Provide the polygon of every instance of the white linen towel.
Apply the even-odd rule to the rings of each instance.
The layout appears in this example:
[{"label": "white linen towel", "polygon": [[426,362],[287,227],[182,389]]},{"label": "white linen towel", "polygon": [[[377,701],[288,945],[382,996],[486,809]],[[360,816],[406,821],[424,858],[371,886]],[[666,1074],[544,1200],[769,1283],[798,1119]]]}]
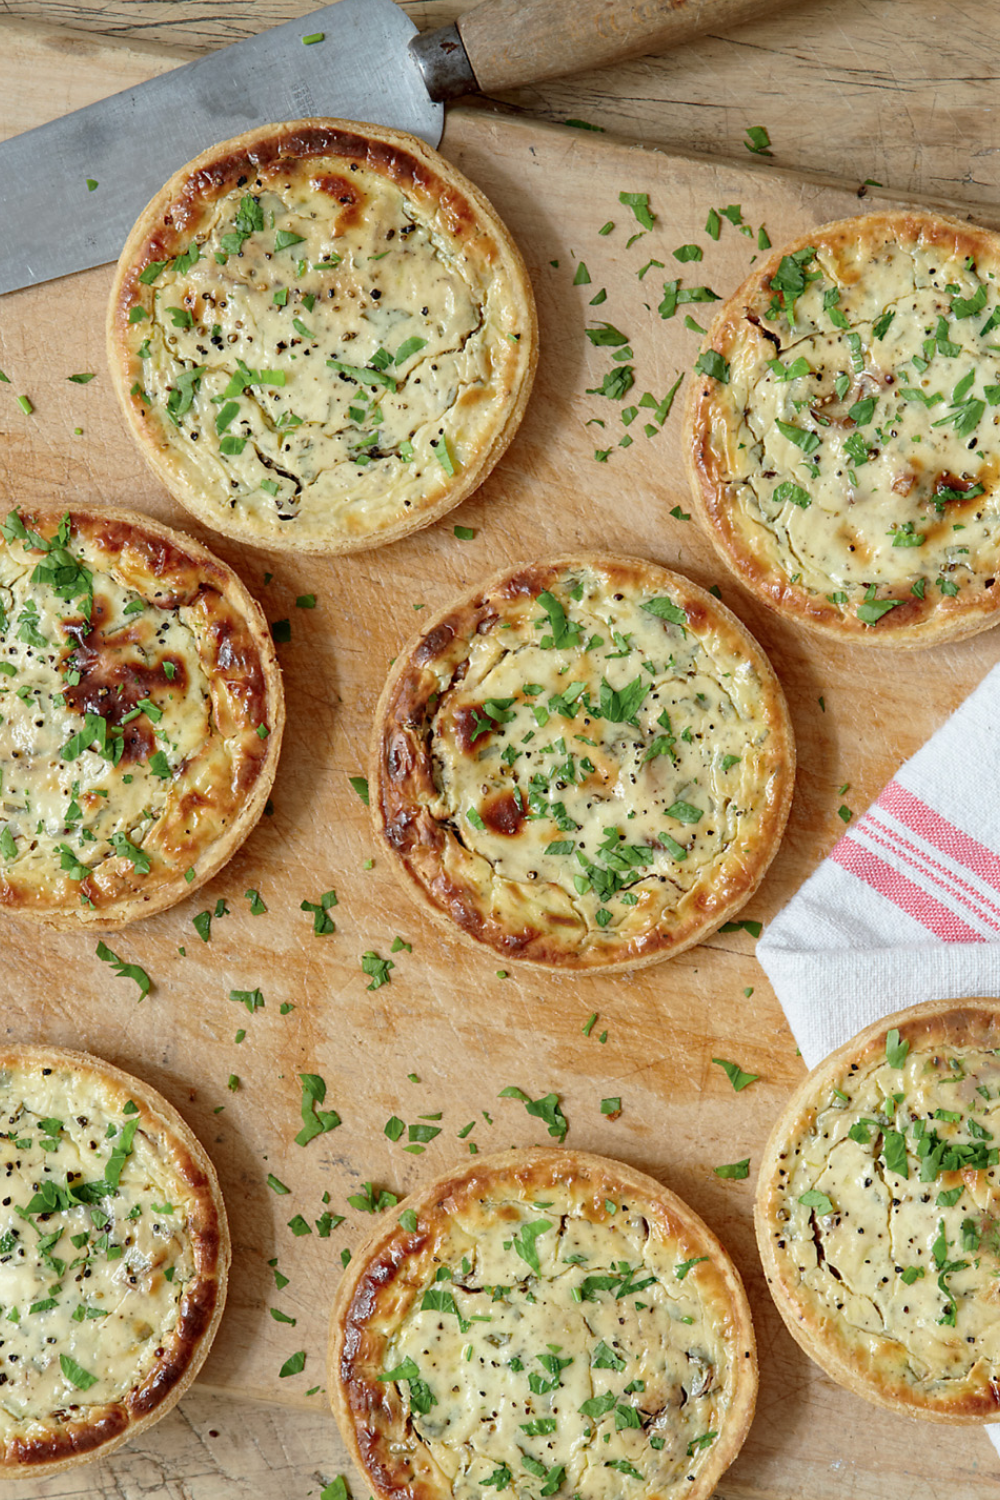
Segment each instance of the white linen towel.
[{"label": "white linen towel", "polygon": [[[859,822],[850,826],[823,863],[768,926],[757,945],[756,956],[770,979],[807,1066],[811,1067],[868,1024],[899,1009],[929,999],[1000,996],[1000,669],[997,665],[934,736],[897,773]],[[989,1428],[986,1433],[1000,1452],[1000,1430]]]},{"label": "white linen towel", "polygon": [[899,771],[860,820],[849,827],[824,862],[769,925],[756,946],[756,955],[774,988],[808,1068],[867,1025],[889,1013],[927,999],[1000,995],[1000,669],[997,665],[934,736]]}]

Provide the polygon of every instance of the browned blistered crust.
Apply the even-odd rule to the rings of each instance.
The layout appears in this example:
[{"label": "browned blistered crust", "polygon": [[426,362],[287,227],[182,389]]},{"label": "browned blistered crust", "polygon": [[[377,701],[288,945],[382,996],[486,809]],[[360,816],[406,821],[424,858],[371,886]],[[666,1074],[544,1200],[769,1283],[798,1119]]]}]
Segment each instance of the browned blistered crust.
[{"label": "browned blistered crust", "polygon": [[[213,729],[231,743],[226,779],[202,786],[197,759],[176,777],[166,811],[151,830],[143,846],[151,858],[151,870],[142,876],[125,857],[102,862],[100,878],[76,882],[56,878],[48,888],[19,881],[14,870],[0,869],[0,908],[59,928],[112,930],[177,903],[211,878],[243,843],[262,814],[276,772],[284,723],[284,706],[280,672],[264,613],[233,571],[195,540],[138,513],[112,508],[70,510],[72,536],[84,539],[92,569],[113,572],[155,608],[187,609],[199,644],[199,667],[209,682]],[[97,577],[90,625],[83,618],[70,633],[81,674],[79,684],[66,690],[67,704],[81,714],[99,712],[115,724],[157,684],[183,686],[187,665],[170,652],[150,667],[117,660],[118,648],[129,643],[130,629],[119,630],[111,643],[101,632],[105,610]],[[121,768],[147,755],[153,744],[133,722],[126,727]],[[55,534],[65,509],[19,512],[27,527],[48,538]],[[168,660],[175,669],[171,680],[162,668]],[[94,902],[92,907],[81,904],[81,893]]]},{"label": "browned blistered crust", "polygon": [[[684,423],[684,450],[697,516],[722,561],[763,603],[796,621],[847,641],[870,646],[906,649],[969,637],[993,626],[1000,603],[1000,586],[992,575],[969,583],[955,597],[930,589],[923,600],[911,594],[879,620],[876,630],[860,622],[852,608],[843,608],[792,583],[787,576],[767,566],[742,526],[729,473],[740,417],[717,380],[697,375],[689,388]],[[718,351],[728,362],[736,349],[750,341],[760,346],[768,358],[775,354],[761,325],[772,296],[769,282],[783,257],[813,245],[838,257],[838,251],[854,252],[860,244],[875,252],[890,242],[931,246],[962,259],[999,261],[1000,239],[995,232],[942,215],[913,210],[881,213],[826,224],[780,247],[759,264],[737,291],[721,305],[701,349]],[[838,274],[845,284],[862,276],[838,259]]]},{"label": "browned blistered crust", "polygon": [[[688,1493],[689,1500],[706,1500],[739,1451],[752,1422],[757,1390],[756,1349],[750,1311],[739,1273],[713,1232],[682,1200],[655,1179],[620,1162],[593,1154],[565,1149],[515,1148],[482,1156],[447,1173],[407,1197],[381,1221],[355,1253],[339,1285],[331,1316],[327,1379],[331,1405],[346,1445],[379,1500],[449,1500],[450,1485],[410,1430],[396,1387],[377,1378],[385,1370],[385,1353],[393,1337],[438,1264],[448,1264],[454,1217],[477,1211],[483,1235],[493,1235],[518,1212],[496,1200],[536,1202],[554,1189],[564,1194],[567,1207],[595,1223],[608,1224],[607,1202],[626,1194],[661,1242],[677,1245],[679,1258],[709,1257],[698,1269],[698,1294],[725,1335],[731,1357],[727,1377],[728,1419],[711,1449],[710,1461]],[[406,1232],[397,1220],[407,1209],[416,1213],[416,1230]]]},{"label": "browned blistered crust", "polygon": [[[538,362],[538,324],[531,282],[519,249],[485,195],[433,149],[407,132],[332,118],[317,118],[263,126],[207,150],[178,171],[143,211],[121,252],[108,310],[107,343],[113,383],[131,432],[155,474],[180,502],[211,527],[243,541],[255,539],[272,548],[334,554],[370,549],[423,528],[458,505],[482,483],[510,445],[523,417]],[[251,180],[270,186],[304,179],[331,200],[331,210],[345,228],[363,208],[347,172],[352,163],[365,166],[398,187],[465,259],[498,283],[519,312],[520,336],[503,350],[502,393],[489,439],[448,482],[429,489],[419,510],[402,513],[394,523],[369,533],[357,526],[319,538],[295,535],[294,525],[260,532],[236,518],[198,487],[163,421],[132,390],[142,383],[142,365],[127,317],[134,304],[152,312],[154,291],[138,279],[149,263],[177,257],[209,218],[214,205],[227,193]],[[469,390],[463,399],[475,403],[478,393]]]},{"label": "browned blistered crust", "polygon": [[[775,855],[787,820],[794,786],[795,744],[783,692],[766,656],[739,620],[720,602],[686,578],[647,561],[619,556],[582,554],[518,567],[489,578],[432,619],[399,653],[376,709],[369,767],[370,807],[376,830],[393,856],[393,869],[424,910],[464,936],[493,949],[501,958],[542,967],[611,972],[642,967],[677,955],[717,929],[752,896]],[[684,897],[675,919],[665,918],[645,934],[624,943],[612,933],[590,933],[584,949],[556,912],[546,908],[543,891],[509,887],[510,918],[502,923],[495,919],[482,891],[463,872],[461,835],[452,823],[438,823],[427,805],[436,797],[431,731],[442,670],[460,681],[471,640],[502,622],[505,602],[536,596],[556,583],[567,569],[590,564],[607,570],[610,592],[668,592],[685,609],[692,635],[708,634],[753,661],[770,730],[757,816],[740,848],[714,865],[710,880],[697,883]]]},{"label": "browned blistered crust", "polygon": [[[794,1274],[794,1254],[786,1252],[787,1226],[775,1216],[782,1206],[782,1163],[796,1151],[798,1142],[811,1133],[819,1109],[829,1103],[835,1085],[885,1058],[887,1033],[894,1027],[913,1053],[933,1056],[941,1050],[969,1048],[988,1050],[1000,1049],[1000,1001],[976,997],[966,1001],[932,1001],[892,1014],[861,1031],[812,1070],[797,1088],[773,1128],[761,1163],[755,1202],[756,1235],[768,1286],[787,1328],[805,1352],[839,1384],[880,1407],[938,1423],[969,1424],[1000,1421],[1000,1389],[992,1382],[988,1368],[975,1366],[966,1381],[949,1380],[949,1390],[927,1391],[873,1363],[851,1338],[841,1321],[829,1315],[803,1288]],[[961,1180],[956,1172],[949,1175],[948,1186]]]},{"label": "browned blistered crust", "polygon": [[11,1439],[0,1453],[0,1476],[10,1478],[55,1474],[107,1455],[164,1416],[191,1386],[210,1350],[224,1311],[231,1251],[225,1204],[212,1160],[181,1116],[156,1090],[94,1055],[59,1048],[9,1045],[0,1050],[0,1068],[69,1068],[79,1076],[92,1076],[100,1092],[117,1094],[119,1110],[130,1100],[140,1107],[140,1131],[152,1138],[195,1203],[188,1222],[195,1274],[184,1290],[177,1327],[163,1345],[162,1356],[140,1386],[133,1388],[123,1402],[103,1407],[74,1408],[51,1415],[48,1425],[32,1420],[29,1431]]}]

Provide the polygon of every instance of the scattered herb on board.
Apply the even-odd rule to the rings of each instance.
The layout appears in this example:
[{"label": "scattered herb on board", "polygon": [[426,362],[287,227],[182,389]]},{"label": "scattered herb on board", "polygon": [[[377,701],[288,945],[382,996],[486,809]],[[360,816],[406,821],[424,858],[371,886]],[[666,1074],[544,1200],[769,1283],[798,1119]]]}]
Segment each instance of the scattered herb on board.
[{"label": "scattered herb on board", "polygon": [[529,1096],[516,1086],[508,1086],[501,1091],[498,1097],[516,1099],[524,1103],[527,1113],[532,1116],[540,1118],[548,1125],[548,1134],[561,1142],[565,1139],[569,1126],[560,1106],[557,1094],[551,1093],[537,1100],[531,1100]]},{"label": "scattered herb on board", "polygon": [[372,1182],[366,1181],[363,1185],[363,1192],[348,1196],[347,1202],[358,1211],[373,1214],[381,1212],[385,1209],[396,1206],[399,1200],[398,1196],[389,1191],[384,1189],[376,1191]]},{"label": "scattered herb on board", "polygon": [[763,924],[758,921],[743,919],[745,920],[724,923],[719,929],[719,933],[725,933],[741,931],[745,931],[756,940],[761,936]]},{"label": "scattered herb on board", "polygon": [[746,128],[747,138],[744,142],[746,149],[752,153],[767,157],[772,157],[773,153],[770,149],[771,143],[768,131],[765,126],[751,126]]},{"label": "scattered herb on board", "polygon": [[[251,1015],[265,1006],[265,1000],[261,990],[257,988],[253,990],[230,990],[229,995],[230,1001],[243,1004]],[[241,1035],[237,1040],[242,1040]]]},{"label": "scattered herb on board", "polygon": [[313,916],[313,935],[329,935],[335,932],[335,923],[329,913],[330,909],[338,905],[338,900],[335,890],[331,889],[321,895],[318,902],[303,900],[300,904],[300,910],[311,912]]},{"label": "scattered herb on board", "polygon": [[749,1177],[749,1157],[738,1162],[713,1167],[714,1174],[723,1179],[736,1180],[742,1180]]},{"label": "scattered herb on board", "polygon": [[647,231],[652,230],[656,217],[649,208],[649,194],[639,192],[619,192],[619,200],[621,204],[631,209],[636,220],[642,229]]},{"label": "scattered herb on board", "polygon": [[326,1082],[317,1074],[301,1073],[299,1077],[302,1085],[302,1095],[300,1109],[303,1126],[295,1138],[297,1144],[304,1146],[319,1135],[330,1132],[341,1124],[341,1119],[337,1111],[322,1111],[319,1106],[325,1102],[326,1092]]},{"label": "scattered herb on board", "polygon": [[391,970],[397,966],[391,959],[382,959],[373,951],[368,950],[362,955],[361,964],[362,972],[371,978],[371,983],[366,986],[366,990],[375,990],[391,982]]},{"label": "scattered herb on board", "polygon": [[140,993],[138,997],[140,1001],[148,995],[152,987],[152,982],[145,970],[138,965],[127,963],[122,960],[100,940],[97,945],[96,953],[99,960],[114,966],[117,977],[131,979],[138,985]]},{"label": "scattered herb on board", "polygon": [[351,1500],[350,1494],[345,1477],[340,1474],[324,1488],[320,1495],[320,1500]]},{"label": "scattered herb on board", "polygon": [[710,1061],[723,1069],[735,1092],[739,1092],[759,1079],[760,1075],[752,1074],[743,1071],[737,1063],[714,1056]]}]

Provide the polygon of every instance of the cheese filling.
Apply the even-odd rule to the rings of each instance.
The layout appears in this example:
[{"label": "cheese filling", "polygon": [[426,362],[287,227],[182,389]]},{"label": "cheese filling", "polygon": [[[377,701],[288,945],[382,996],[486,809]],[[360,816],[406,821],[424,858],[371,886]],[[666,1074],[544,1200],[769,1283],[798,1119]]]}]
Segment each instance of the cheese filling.
[{"label": "cheese filling", "polygon": [[587,1500],[615,1500],[622,1495],[684,1495],[726,1417],[732,1373],[726,1346],[698,1294],[697,1251],[686,1261],[681,1250],[650,1233],[647,1221],[623,1202],[607,1202],[604,1223],[560,1210],[552,1202],[491,1204],[501,1221],[496,1237],[469,1236],[467,1252],[453,1263],[437,1265],[387,1351],[383,1380],[393,1380],[406,1403],[413,1435],[426,1445],[457,1500],[473,1500],[491,1488],[517,1496],[578,1495]]},{"label": "cheese filling", "polygon": [[770,1232],[788,1277],[821,1306],[852,1350],[860,1350],[869,1369],[890,1365],[897,1379],[932,1392],[986,1370],[1000,1380],[1000,1201],[997,1190],[1000,1132],[1000,1058],[989,1052],[943,1048],[936,1054],[899,1052],[897,1033],[890,1032],[886,1059],[863,1070],[845,1072],[802,1139],[782,1154],[777,1227]]},{"label": "cheese filling", "polygon": [[460,839],[498,882],[559,891],[588,932],[641,931],[677,905],[741,838],[746,818],[758,807],[761,791],[760,757],[770,733],[754,664],[705,630],[695,636],[684,610],[668,597],[612,597],[600,572],[583,567],[567,575],[555,592],[505,603],[502,622],[474,637],[462,675],[442,671],[440,699],[433,718],[431,744],[439,793],[430,810],[438,821],[450,821]]},{"label": "cheese filling", "polygon": [[258,524],[373,530],[437,500],[487,439],[518,333],[496,277],[484,277],[397,187],[356,163],[341,176],[324,175],[321,163],[291,180],[260,179],[219,199],[186,252],[171,262],[153,263],[142,276],[153,286],[152,315],[137,321],[129,333],[142,362],[142,396],[208,499]]},{"label": "cheese filling", "polygon": [[[874,624],[895,598],[953,596],[1000,568],[1000,315],[994,271],[969,265],[928,245],[883,245],[859,267],[842,248],[836,255],[824,246],[784,257],[771,281],[773,301],[749,339],[739,341],[727,373],[738,421],[728,452],[731,484],[752,554],[778,566],[791,583],[854,610],[865,624]],[[760,342],[765,321],[773,342]]]},{"label": "cheese filling", "polygon": [[134,1103],[101,1092],[91,1077],[52,1070],[0,1070],[0,1165],[3,1187],[0,1197],[0,1440],[55,1415],[122,1401],[151,1373],[177,1325],[181,1300],[195,1269],[187,1228],[191,1201]]}]

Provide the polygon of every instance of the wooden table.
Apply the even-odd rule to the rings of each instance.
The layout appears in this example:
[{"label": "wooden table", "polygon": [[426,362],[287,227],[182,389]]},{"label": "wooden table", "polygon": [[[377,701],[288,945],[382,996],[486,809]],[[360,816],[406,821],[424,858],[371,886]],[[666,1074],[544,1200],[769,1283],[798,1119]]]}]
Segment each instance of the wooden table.
[{"label": "wooden table", "polygon": [[[871,177],[902,194],[967,202],[993,221],[1000,203],[1000,145],[990,68],[1000,52],[1000,7],[960,0],[948,6],[923,0],[803,0],[788,10],[725,37],[706,37],[667,56],[511,94],[503,101],[519,113],[555,122],[580,117],[624,138],[728,161],[749,161],[742,143],[747,125],[767,125],[775,155],[763,168],[858,184]],[[338,1472],[350,1472],[324,1402],[307,1409],[235,1400],[199,1385],[165,1421],[109,1461],[65,1478],[5,1485],[12,1500],[40,1500],[40,1496],[234,1500],[239,1497],[316,1495]],[[0,47],[36,45],[22,26],[37,22],[128,42],[132,59],[137,48],[148,50],[151,68],[162,69],[178,54],[195,55],[310,10],[309,0],[221,0],[201,8],[189,0],[0,0],[0,15],[11,23]],[[815,1478],[847,1497],[929,1500],[940,1491],[927,1477],[907,1478],[907,1425],[896,1423],[892,1452],[881,1457],[865,1449],[866,1408],[857,1403],[840,1408],[856,1426],[843,1436],[842,1456]],[[810,1487],[804,1468],[788,1474],[778,1438],[756,1445],[753,1474],[737,1465],[721,1486],[718,1500],[800,1500]],[[1000,1480],[1000,1465],[982,1434],[968,1433],[942,1444],[942,1481],[950,1500],[977,1500]],[[735,955],[712,954],[725,969],[727,989],[750,984],[770,993],[743,940]],[[422,29],[444,23],[469,8],[459,0],[406,0],[406,8]],[[786,1034],[776,1038],[770,1076],[780,1095],[800,1069]],[[65,97],[47,104],[51,114],[86,101],[74,95],[71,66],[59,74]],[[832,842],[823,832],[806,856],[814,862]],[[785,1414],[771,1408],[764,1419],[780,1435]],[[885,716],[904,709],[903,694],[882,706]],[[772,239],[779,244],[783,225],[768,222]]]}]

